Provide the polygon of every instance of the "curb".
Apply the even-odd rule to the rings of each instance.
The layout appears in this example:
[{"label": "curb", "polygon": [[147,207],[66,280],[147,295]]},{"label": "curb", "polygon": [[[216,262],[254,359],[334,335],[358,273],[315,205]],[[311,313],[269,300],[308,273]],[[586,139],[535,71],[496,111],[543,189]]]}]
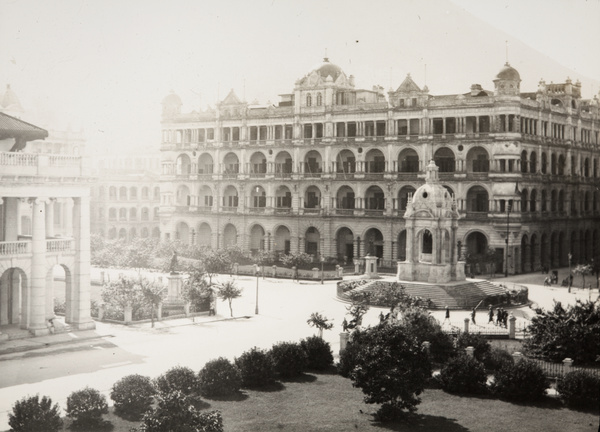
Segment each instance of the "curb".
[{"label": "curb", "polygon": [[40,343],[37,345],[27,345],[15,347],[0,348],[0,356],[5,355],[24,352],[33,351],[59,345],[66,345],[109,337],[115,337],[111,334],[107,334],[105,335],[97,335],[83,338],[79,338],[68,340],[61,340],[57,341]]}]

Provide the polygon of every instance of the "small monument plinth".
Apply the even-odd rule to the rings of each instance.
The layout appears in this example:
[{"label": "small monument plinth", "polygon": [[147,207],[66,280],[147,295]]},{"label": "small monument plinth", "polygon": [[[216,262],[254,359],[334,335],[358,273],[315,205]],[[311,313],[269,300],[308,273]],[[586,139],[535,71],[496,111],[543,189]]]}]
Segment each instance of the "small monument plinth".
[{"label": "small monument plinth", "polygon": [[365,263],[365,275],[370,279],[374,279],[379,278],[378,274],[377,265],[378,257],[368,255],[364,257]]},{"label": "small monument plinth", "polygon": [[172,304],[177,303],[183,303],[183,300],[181,296],[182,291],[183,279],[182,275],[176,272],[173,272],[167,276],[168,282],[168,293],[166,303]]}]

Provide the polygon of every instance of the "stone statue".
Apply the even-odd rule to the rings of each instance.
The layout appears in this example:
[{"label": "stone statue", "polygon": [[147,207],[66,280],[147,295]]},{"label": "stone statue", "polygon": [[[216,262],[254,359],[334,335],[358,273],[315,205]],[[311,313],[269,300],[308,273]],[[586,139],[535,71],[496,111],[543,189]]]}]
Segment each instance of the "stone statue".
[{"label": "stone statue", "polygon": [[175,251],[174,250],[170,263],[169,269],[171,274],[177,274],[178,262],[177,252]]}]

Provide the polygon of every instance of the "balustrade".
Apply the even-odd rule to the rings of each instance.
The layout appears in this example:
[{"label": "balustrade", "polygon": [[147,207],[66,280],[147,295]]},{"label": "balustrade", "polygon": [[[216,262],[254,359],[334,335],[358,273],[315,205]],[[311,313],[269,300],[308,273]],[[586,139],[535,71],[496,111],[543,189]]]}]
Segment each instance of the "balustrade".
[{"label": "balustrade", "polygon": [[17,255],[27,254],[31,253],[31,241],[10,241],[6,242],[0,242],[0,255],[4,256]]}]

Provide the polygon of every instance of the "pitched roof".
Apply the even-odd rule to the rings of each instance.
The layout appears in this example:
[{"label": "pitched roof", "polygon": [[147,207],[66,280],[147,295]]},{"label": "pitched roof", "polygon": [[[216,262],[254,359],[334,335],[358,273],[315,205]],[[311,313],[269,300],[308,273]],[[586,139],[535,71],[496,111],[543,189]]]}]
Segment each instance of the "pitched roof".
[{"label": "pitched roof", "polygon": [[0,112],[0,139],[15,138],[22,138],[28,141],[31,140],[48,138],[48,131],[36,126],[11,116],[4,113]]},{"label": "pitched roof", "polygon": [[242,103],[239,99],[235,93],[233,89],[232,89],[226,97],[221,103],[223,105],[238,105]]}]

